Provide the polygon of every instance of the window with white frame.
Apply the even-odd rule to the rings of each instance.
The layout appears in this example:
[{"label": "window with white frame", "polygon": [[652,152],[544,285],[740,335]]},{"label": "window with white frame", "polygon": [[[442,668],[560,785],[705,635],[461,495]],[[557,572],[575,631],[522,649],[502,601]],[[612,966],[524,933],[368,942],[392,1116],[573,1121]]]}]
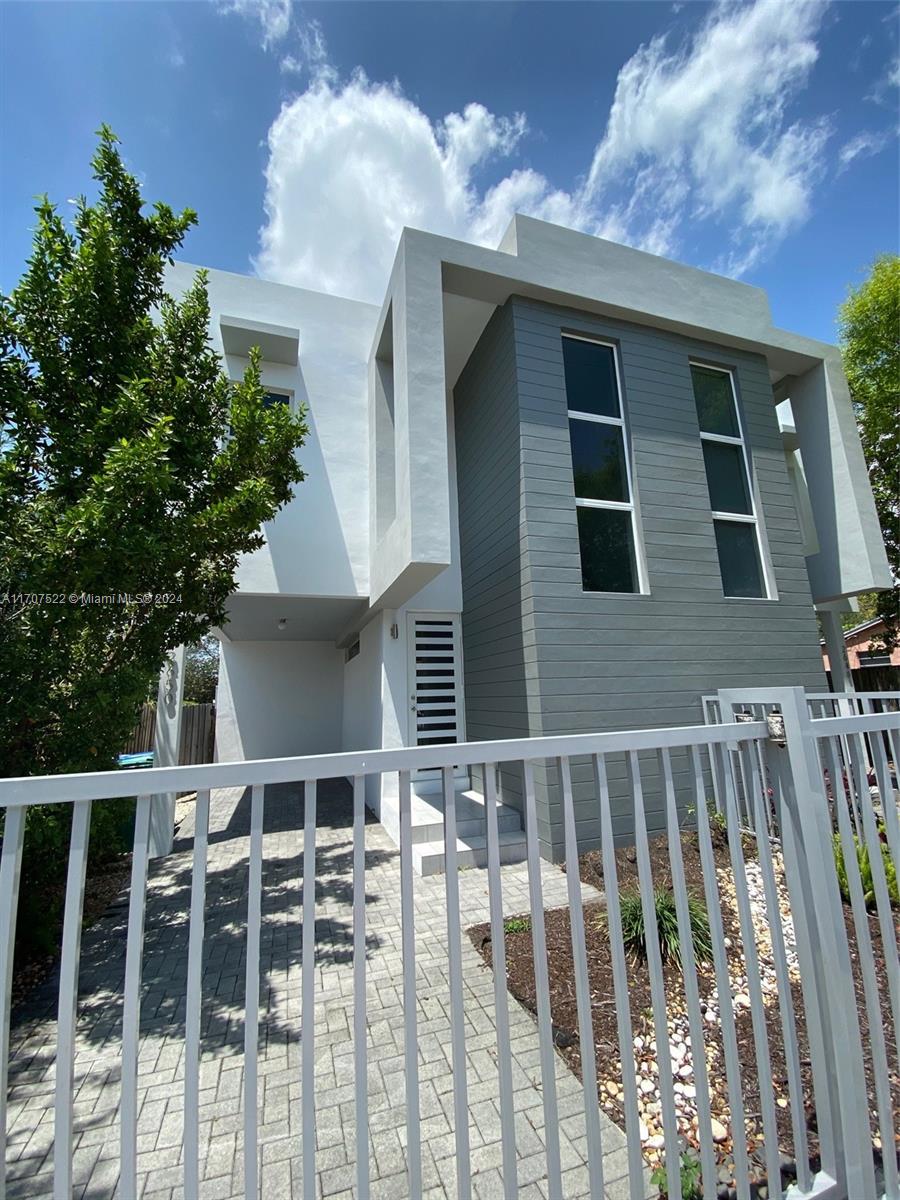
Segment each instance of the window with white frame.
[{"label": "window with white frame", "polygon": [[639,593],[642,588],[636,545],[635,518],[629,451],[622,407],[615,346],[570,335],[563,335],[563,355],[580,550],[583,590],[590,592]]},{"label": "window with white frame", "polygon": [[767,598],[767,590],[762,562],[757,514],[749,474],[746,450],[731,370],[691,362],[691,373],[724,594],[729,597],[750,598]]}]

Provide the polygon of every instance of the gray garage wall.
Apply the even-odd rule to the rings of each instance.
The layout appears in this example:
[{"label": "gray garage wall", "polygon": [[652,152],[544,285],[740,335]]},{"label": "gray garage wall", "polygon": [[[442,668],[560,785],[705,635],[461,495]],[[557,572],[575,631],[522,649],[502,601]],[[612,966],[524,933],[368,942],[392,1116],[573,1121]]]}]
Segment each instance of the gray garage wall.
[{"label": "gray garage wall", "polygon": [[[825,680],[798,524],[765,359],[648,328],[513,298],[491,320],[458,383],[455,395],[462,580],[464,664],[469,738],[518,736],[702,723],[700,695],[718,688],[790,684],[823,689]],[[561,340],[564,331],[601,337],[618,344],[631,446],[633,480],[650,590],[648,595],[597,596],[582,591]],[[775,600],[743,600],[723,597],[689,368],[691,356],[734,369],[764,541],[777,590]],[[561,813],[554,772],[540,775],[538,821],[543,853],[558,859],[562,846]],[[572,765],[580,843],[586,849],[598,844],[598,824],[588,763]],[[631,816],[623,799],[624,763],[611,761],[617,835],[629,838]],[[645,763],[650,830],[662,828],[661,800],[654,785],[656,761]]]}]

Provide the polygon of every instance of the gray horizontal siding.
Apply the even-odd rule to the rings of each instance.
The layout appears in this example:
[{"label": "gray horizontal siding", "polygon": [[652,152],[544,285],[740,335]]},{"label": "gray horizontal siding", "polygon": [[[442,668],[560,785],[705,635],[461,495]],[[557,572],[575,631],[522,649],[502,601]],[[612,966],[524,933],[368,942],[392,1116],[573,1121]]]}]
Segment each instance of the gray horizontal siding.
[{"label": "gray horizontal siding", "polygon": [[[825,684],[802,544],[765,361],[761,356],[728,350],[624,322],[602,320],[526,300],[512,300],[522,416],[522,483],[527,531],[520,583],[534,610],[534,653],[543,729],[547,734],[702,722],[700,694],[726,686],[798,685],[820,688]],[[650,592],[648,596],[596,597],[582,592],[567,419],[561,339],[564,330],[602,337],[618,344],[630,438],[634,486]],[[756,497],[778,599],[747,601],[723,597],[689,366],[692,356],[734,368]],[[597,845],[598,832],[591,772],[573,772],[580,844]],[[551,855],[560,857],[562,838],[559,791],[550,772],[539,821]],[[617,834],[627,839],[631,821],[623,774],[611,772]],[[662,828],[662,803],[653,768],[647,776],[645,798],[651,831]]]},{"label": "gray horizontal siding", "polygon": [[[764,358],[713,346],[661,331],[514,298],[491,319],[455,389],[467,732],[472,739],[699,723],[702,719],[700,694],[725,687],[795,684],[821,690],[825,683],[799,528]],[[607,338],[619,346],[637,509],[651,593],[641,596],[595,596],[582,592],[561,343],[563,330]],[[734,368],[752,475],[777,600],[743,600],[723,597],[689,368],[691,356]],[[539,831],[544,852],[558,859],[563,842],[555,768],[537,771]],[[579,838],[584,847],[596,846],[599,833],[590,767],[572,765]],[[622,770],[610,763],[616,834],[627,841],[633,825]],[[663,828],[655,760],[644,764],[650,831]],[[520,803],[521,779],[512,771],[502,781],[508,800]],[[678,787],[691,791],[691,777],[674,762]]]},{"label": "gray horizontal siding", "polygon": [[[454,416],[458,480],[460,555],[463,591],[462,635],[467,739],[480,740],[533,736],[542,730],[536,659],[525,659],[525,629],[532,601],[523,594],[527,578],[523,570],[523,526],[520,441],[521,433],[512,309],[509,305],[493,314],[454,390]],[[522,778],[517,770],[503,770],[501,785],[506,802],[522,807]],[[472,773],[475,786],[481,784],[478,771]]]}]

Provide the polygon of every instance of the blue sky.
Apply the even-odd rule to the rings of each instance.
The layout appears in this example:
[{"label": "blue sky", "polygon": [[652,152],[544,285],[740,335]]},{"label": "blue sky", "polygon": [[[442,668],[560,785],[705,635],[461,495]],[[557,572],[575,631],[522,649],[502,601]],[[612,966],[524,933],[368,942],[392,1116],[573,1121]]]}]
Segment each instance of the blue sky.
[{"label": "blue sky", "polygon": [[877,253],[898,249],[898,5],[889,3],[762,0],[739,3],[346,3],[292,5],[286,0],[189,0],[173,3],[35,3],[0,3],[0,288],[12,288],[29,251],[33,196],[45,190],[59,204],[91,187],[88,163],[100,122],[112,124],[148,198],[197,209],[201,220],[182,253],[193,262],[379,300],[400,229],[405,223],[494,245],[513,211],[521,210],[744,279],[768,290],[776,324],[833,341],[835,308]]}]

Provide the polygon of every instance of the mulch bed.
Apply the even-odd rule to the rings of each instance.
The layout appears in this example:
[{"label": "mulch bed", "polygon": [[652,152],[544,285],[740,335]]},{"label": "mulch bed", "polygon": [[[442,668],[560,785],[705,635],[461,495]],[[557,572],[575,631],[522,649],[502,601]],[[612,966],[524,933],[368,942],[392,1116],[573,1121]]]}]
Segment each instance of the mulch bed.
[{"label": "mulch bed", "polygon": [[[612,971],[605,903],[584,905],[589,981],[593,1004],[593,1032],[602,1108],[613,1121],[624,1129],[625,1113]],[[566,907],[545,912],[551,1008],[557,1048],[579,1078],[581,1070],[569,913]],[[713,1114],[729,1134],[717,1144],[720,1186],[732,1182],[733,1166],[730,1118],[721,1025],[716,1018],[715,976],[711,962],[697,968],[701,1007],[705,1010],[704,1036]],[[749,1006],[734,1005],[751,1171],[761,1183],[766,1175],[758,1076]],[[795,1159],[787,1085],[787,1073],[777,993],[772,986],[765,994],[766,1019],[774,1089],[780,1155],[784,1164]],[[629,964],[629,997],[633,1038],[644,1039],[635,1052],[640,1075],[658,1086],[649,976],[646,962],[631,960]],[[714,854],[731,980],[747,980],[732,883],[733,873],[724,830],[713,830]],[[516,999],[534,1014],[536,1009],[531,932],[527,930],[506,933],[508,987]],[[900,1111],[900,1079],[889,1008],[886,969],[877,916],[868,918],[883,1009],[895,1112]],[[809,1154],[814,1160],[818,1150],[802,995],[798,980],[792,980],[793,1009],[796,1015]],[[876,1108],[868,1030],[850,906],[845,909],[849,942],[856,979],[871,1109]],[[702,870],[696,833],[682,835],[682,848],[689,891],[703,902]],[[687,1031],[682,971],[670,963],[664,969],[668,1012]],[[661,1123],[642,1112],[644,1156],[651,1167],[662,1162]],[[634,848],[618,849],[616,863],[620,893],[639,890]],[[654,886],[672,886],[666,838],[657,838],[650,845]],[[600,853],[587,853],[579,859],[581,880],[603,891],[604,883]],[[687,1145],[698,1145],[693,1103],[689,1097],[679,1102],[679,1131]],[[492,964],[490,926],[486,922],[469,930],[470,938],[488,965]],[[759,916],[757,943],[763,951],[768,935],[764,911]],[[755,843],[745,836],[744,853],[750,871],[755,857]]]}]

